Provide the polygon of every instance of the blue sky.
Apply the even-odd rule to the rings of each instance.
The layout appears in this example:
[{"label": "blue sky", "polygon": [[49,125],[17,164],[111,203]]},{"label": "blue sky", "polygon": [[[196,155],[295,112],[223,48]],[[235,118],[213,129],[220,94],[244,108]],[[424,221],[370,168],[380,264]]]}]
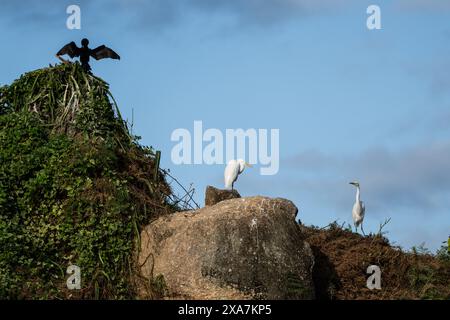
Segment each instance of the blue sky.
[{"label": "blue sky", "polygon": [[[262,195],[289,198],[299,207],[299,217],[304,223],[323,226],[335,220],[350,222],[355,189],[347,183],[355,179],[360,181],[366,207],[365,230],[376,232],[381,221],[392,218],[386,228],[389,240],[407,249],[424,241],[427,248],[437,249],[450,233],[450,2],[443,0],[400,0],[396,1],[334,0],[200,0],[22,1],[2,0],[0,14],[0,37],[3,41],[0,65],[0,84],[8,84],[22,73],[56,63],[55,53],[67,42],[88,36],[92,46],[104,44],[116,50],[123,58],[119,61],[92,62],[93,72],[108,81],[124,117],[130,119],[134,111],[134,133],[142,136],[142,143],[163,151],[162,167],[167,168],[185,185],[194,184],[197,202],[202,203],[206,185],[222,186],[224,165],[173,165],[169,155],[175,143],[170,140],[171,133],[178,128],[193,130],[194,120],[201,120],[205,129],[263,128],[280,130],[280,170],[276,176],[260,176],[258,167],[246,170],[235,185],[243,196]],[[82,16],[81,30],[67,30],[65,8],[70,4],[80,4]],[[369,31],[366,27],[366,9],[372,3],[381,7],[382,30]]]}]

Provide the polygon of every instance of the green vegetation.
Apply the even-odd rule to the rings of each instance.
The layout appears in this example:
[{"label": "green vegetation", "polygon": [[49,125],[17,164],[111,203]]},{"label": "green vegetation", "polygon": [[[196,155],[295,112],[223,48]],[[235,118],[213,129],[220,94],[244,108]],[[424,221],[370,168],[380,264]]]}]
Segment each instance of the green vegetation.
[{"label": "green vegetation", "polygon": [[435,255],[431,254],[430,250],[425,247],[423,243],[417,247],[412,248],[413,261],[411,266],[407,273],[410,286],[416,291],[421,299],[431,299],[435,300],[444,299],[450,299],[450,254],[446,245],[444,245],[437,251]]},{"label": "green vegetation", "polygon": [[[140,228],[154,218],[173,210],[169,200],[171,192],[163,173],[155,165],[158,161],[153,150],[139,145],[136,137],[131,135],[104,81],[86,73],[77,63],[60,65],[27,73],[10,85],[0,89],[0,298],[56,299],[69,297],[111,299],[136,297],[136,286],[134,282],[135,263],[133,253],[139,240]],[[66,269],[71,263],[81,267],[82,290],[69,292],[66,287]]]},{"label": "green vegetation", "polygon": [[151,290],[154,296],[160,298],[161,298],[167,295],[168,293],[167,285],[164,278],[163,274],[159,274],[155,277],[152,278],[150,282]]},{"label": "green vegetation", "polygon": [[304,280],[299,277],[299,276],[292,273],[288,273],[287,280],[287,293],[289,298],[293,298],[304,297],[304,298],[313,296],[315,295],[309,291],[311,291],[305,284]]}]

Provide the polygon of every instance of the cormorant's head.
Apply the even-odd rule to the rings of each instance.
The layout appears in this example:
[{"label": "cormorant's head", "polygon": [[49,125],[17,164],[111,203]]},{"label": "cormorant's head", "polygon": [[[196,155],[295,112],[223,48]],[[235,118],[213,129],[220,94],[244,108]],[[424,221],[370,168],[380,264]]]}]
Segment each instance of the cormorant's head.
[{"label": "cormorant's head", "polygon": [[89,44],[89,40],[85,38],[81,40],[81,43],[83,47],[87,47]]}]

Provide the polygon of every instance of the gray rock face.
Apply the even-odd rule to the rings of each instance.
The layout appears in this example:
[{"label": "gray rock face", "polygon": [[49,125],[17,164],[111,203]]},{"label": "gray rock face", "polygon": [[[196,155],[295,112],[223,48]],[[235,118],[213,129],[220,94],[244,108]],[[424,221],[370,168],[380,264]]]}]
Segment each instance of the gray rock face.
[{"label": "gray rock face", "polygon": [[149,279],[163,276],[169,297],[176,298],[205,299],[314,299],[314,287],[312,279],[313,255],[309,245],[301,239],[301,232],[295,220],[297,208],[290,200],[253,197],[226,200],[214,205],[193,211],[177,213],[159,218],[146,227],[141,234],[141,251],[138,258],[142,276]]},{"label": "gray rock face", "polygon": [[241,197],[237,190],[226,190],[218,189],[214,187],[210,186],[207,186],[205,194],[205,206],[211,206],[225,200],[237,198],[241,198]]}]

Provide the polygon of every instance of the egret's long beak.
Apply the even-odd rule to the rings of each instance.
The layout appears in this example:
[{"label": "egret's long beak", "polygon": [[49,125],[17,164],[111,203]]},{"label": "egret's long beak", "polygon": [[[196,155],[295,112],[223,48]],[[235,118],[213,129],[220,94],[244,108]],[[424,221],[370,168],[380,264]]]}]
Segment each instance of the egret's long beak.
[{"label": "egret's long beak", "polygon": [[349,184],[356,186],[356,183],[354,182],[350,182]]},{"label": "egret's long beak", "polygon": [[254,167],[250,164],[246,162],[245,165],[247,167],[251,168]]}]

